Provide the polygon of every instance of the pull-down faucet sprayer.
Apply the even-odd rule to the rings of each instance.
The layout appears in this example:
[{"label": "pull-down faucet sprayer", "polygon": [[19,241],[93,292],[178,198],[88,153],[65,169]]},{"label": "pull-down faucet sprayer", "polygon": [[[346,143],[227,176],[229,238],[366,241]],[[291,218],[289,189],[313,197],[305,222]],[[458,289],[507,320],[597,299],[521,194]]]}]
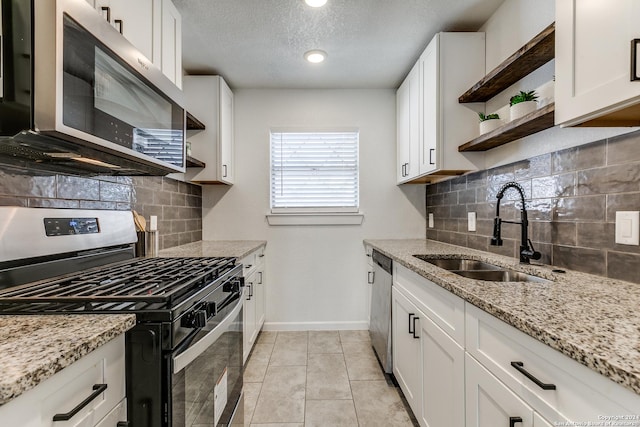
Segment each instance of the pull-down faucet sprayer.
[{"label": "pull-down faucet sprayer", "polygon": [[[517,182],[508,182],[502,186],[497,195],[496,214],[494,221],[494,227],[493,236],[491,240],[491,245],[496,246],[502,246],[503,242],[501,238],[501,223],[521,224],[521,229],[520,262],[529,264],[531,259],[537,260],[541,258],[540,252],[535,251],[531,242],[528,236],[528,223],[527,214],[525,206],[525,198],[523,189]],[[519,192],[521,199],[522,206],[521,211],[521,222],[503,220],[500,218],[499,213],[500,202],[504,195],[505,191],[510,188],[514,188]]]}]

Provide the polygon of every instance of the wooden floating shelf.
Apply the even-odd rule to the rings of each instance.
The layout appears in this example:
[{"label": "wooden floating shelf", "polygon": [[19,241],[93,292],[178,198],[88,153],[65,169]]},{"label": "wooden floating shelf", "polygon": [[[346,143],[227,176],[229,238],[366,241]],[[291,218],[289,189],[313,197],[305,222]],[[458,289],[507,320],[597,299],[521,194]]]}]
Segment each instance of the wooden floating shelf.
[{"label": "wooden floating shelf", "polygon": [[459,97],[459,103],[484,102],[488,100],[509,87],[513,84],[551,60],[555,58],[555,23],[554,22],[488,74],[465,93]]},{"label": "wooden floating shelf", "polygon": [[458,147],[458,152],[485,151],[505,144],[532,134],[536,133],[554,126],[554,119],[555,103],[551,103],[525,116],[510,122],[499,128],[478,137]]},{"label": "wooden floating shelf", "polygon": [[188,155],[186,157],[186,166],[189,167],[195,167],[202,168],[207,167],[205,163],[199,160]]},{"label": "wooden floating shelf", "polygon": [[204,124],[187,111],[186,116],[186,129],[189,130],[203,130],[206,128]]}]

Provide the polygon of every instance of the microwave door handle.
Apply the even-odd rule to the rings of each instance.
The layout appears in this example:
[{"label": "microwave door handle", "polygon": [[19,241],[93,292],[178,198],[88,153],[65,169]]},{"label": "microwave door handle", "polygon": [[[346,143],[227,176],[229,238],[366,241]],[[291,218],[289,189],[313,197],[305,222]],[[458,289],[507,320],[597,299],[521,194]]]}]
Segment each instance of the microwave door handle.
[{"label": "microwave door handle", "polygon": [[217,341],[235,320],[236,316],[241,312],[243,305],[241,299],[238,300],[236,307],[213,329],[203,337],[191,345],[186,349],[180,353],[172,357],[173,364],[173,373],[175,374],[179,372],[187,366],[203,353],[216,341]]}]

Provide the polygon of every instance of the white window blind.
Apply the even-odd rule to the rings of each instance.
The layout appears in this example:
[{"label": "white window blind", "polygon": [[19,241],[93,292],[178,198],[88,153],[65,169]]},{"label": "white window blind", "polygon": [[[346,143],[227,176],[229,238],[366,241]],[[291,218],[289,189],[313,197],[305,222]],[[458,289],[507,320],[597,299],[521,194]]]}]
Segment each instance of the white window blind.
[{"label": "white window blind", "polygon": [[294,212],[357,212],[359,204],[358,157],[358,132],[271,132],[271,208],[273,213]]}]

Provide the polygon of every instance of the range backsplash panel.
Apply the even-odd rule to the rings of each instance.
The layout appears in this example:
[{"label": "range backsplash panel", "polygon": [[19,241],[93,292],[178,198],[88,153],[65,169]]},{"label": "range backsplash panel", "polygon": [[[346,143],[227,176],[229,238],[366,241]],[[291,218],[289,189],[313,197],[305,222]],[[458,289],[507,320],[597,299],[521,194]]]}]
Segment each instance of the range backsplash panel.
[{"label": "range backsplash panel", "polygon": [[69,208],[91,209],[130,210],[134,209],[148,220],[150,215],[157,215],[161,249],[201,240],[202,236],[202,194],[201,187],[164,177],[137,176],[133,177],[95,177],[91,178],[63,175],[29,175],[19,171],[0,169],[0,205],[7,206]]},{"label": "range backsplash panel", "polygon": [[[608,277],[640,283],[640,246],[615,244],[615,211],[640,211],[640,130],[628,134],[536,157],[427,186],[427,213],[434,213],[434,228],[427,228],[427,238],[505,255],[516,258],[520,243],[520,225],[502,224],[503,247],[496,247],[489,244],[492,235],[497,193],[504,182],[516,181],[526,190],[526,203],[530,224],[530,237],[536,249],[542,253],[542,263]],[[500,214],[503,219],[520,220],[520,204],[517,192],[508,190],[501,203]],[[467,231],[467,212],[476,212],[477,218],[476,232]]]}]

